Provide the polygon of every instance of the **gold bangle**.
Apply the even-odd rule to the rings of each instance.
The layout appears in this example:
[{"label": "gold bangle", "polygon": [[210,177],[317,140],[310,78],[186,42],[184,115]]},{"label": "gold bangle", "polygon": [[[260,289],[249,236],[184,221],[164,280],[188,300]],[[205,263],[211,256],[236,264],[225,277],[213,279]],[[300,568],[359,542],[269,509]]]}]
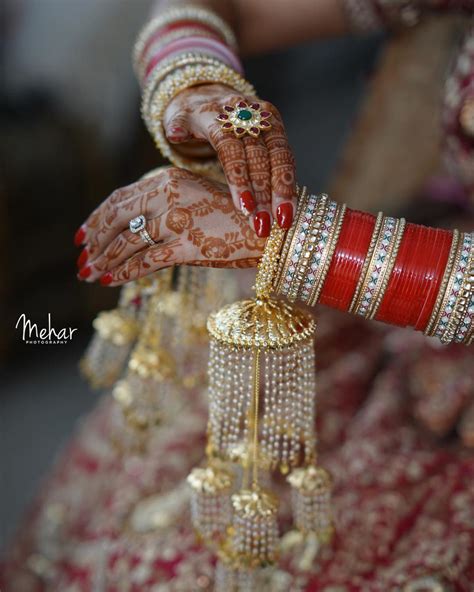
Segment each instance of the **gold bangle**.
[{"label": "gold bangle", "polygon": [[336,247],[340,234],[345,215],[348,206],[345,203],[341,205],[337,205],[337,210],[334,221],[331,226],[326,248],[324,250],[318,267],[317,274],[312,291],[309,298],[308,303],[313,307],[319,299]]},{"label": "gold bangle", "polygon": [[[472,324],[472,315],[468,314],[469,307],[472,306],[472,300],[474,284],[474,262],[473,239],[472,235],[468,233],[463,233],[458,250],[459,254],[459,261],[454,267],[451,275],[454,279],[450,289],[447,295],[446,305],[440,314],[440,318],[435,330],[434,334],[439,337],[442,343],[447,344],[453,341],[462,342],[465,338],[471,324]],[[466,316],[471,322],[463,323]]]},{"label": "gold bangle", "polygon": [[384,217],[382,221],[381,227],[376,239],[374,249],[372,253],[362,285],[357,303],[354,308],[355,313],[369,319],[370,317],[378,290],[377,289],[383,280],[387,257],[389,259],[391,248],[396,237],[397,219],[390,217]]},{"label": "gold bangle", "polygon": [[132,61],[134,65],[137,64],[149,37],[158,29],[177,21],[184,20],[190,20],[210,26],[230,47],[237,51],[238,47],[235,34],[225,21],[213,12],[202,8],[191,6],[186,6],[178,8],[170,9],[147,22],[138,34],[132,53]]},{"label": "gold bangle", "polygon": [[264,252],[258,264],[258,270],[255,283],[255,290],[257,298],[265,298],[269,297],[273,289],[273,283],[278,267],[279,259],[285,236],[287,231],[281,228],[275,223],[274,223],[269,236],[266,242]]},{"label": "gold bangle", "polygon": [[[314,212],[310,202],[308,202],[308,206],[302,218],[302,223],[300,236],[304,231],[304,237],[299,241],[302,249],[293,251],[293,257],[296,258],[295,263],[295,271],[287,297],[292,303],[298,298],[301,286],[308,268],[313,250],[320,236],[323,223],[329,203],[329,199],[326,194],[322,194],[318,197],[314,196]],[[311,211],[308,209],[311,205]],[[309,219],[305,218],[310,215]]]},{"label": "gold bangle", "polygon": [[461,259],[461,254],[464,237],[464,233],[460,233],[458,242],[454,258],[454,262],[446,284],[440,308],[437,315],[431,334],[432,335],[437,335],[441,337],[440,327],[447,307],[456,277],[456,273]]},{"label": "gold bangle", "polygon": [[251,84],[233,70],[224,64],[214,65],[205,65],[197,64],[185,66],[168,75],[159,85],[152,97],[152,102],[150,107],[144,115],[145,120],[158,148],[164,157],[171,161],[175,166],[188,169],[199,174],[216,176],[220,171],[220,166],[216,158],[202,160],[187,158],[172,148],[166,138],[162,121],[167,106],[174,97],[185,89],[198,85],[215,82],[227,85],[243,95],[255,95],[255,91]]},{"label": "gold bangle", "polygon": [[468,313],[468,309],[472,306],[474,282],[474,261],[471,257],[471,262],[465,274],[454,308],[450,325],[448,325],[440,339],[442,343],[447,344],[452,342],[463,343],[468,335],[469,329],[472,325],[473,315]]},{"label": "gold bangle", "polygon": [[204,64],[219,67],[222,63],[217,60],[206,55],[193,52],[187,52],[163,62],[152,74],[143,88],[142,93],[141,109],[143,117],[149,119],[149,113],[155,92],[159,91],[159,86],[164,79],[178,69],[190,65]]},{"label": "gold bangle", "polygon": [[442,280],[440,285],[435,303],[433,307],[431,315],[427,325],[424,331],[425,335],[429,336],[433,335],[434,329],[437,323],[437,320],[440,315],[441,307],[446,294],[448,282],[449,282],[454,266],[460,240],[460,235],[459,231],[455,229],[453,232],[452,241],[448,258]]},{"label": "gold bangle", "polygon": [[349,313],[355,313],[360,299],[362,288],[364,284],[369,266],[372,259],[376,244],[381,230],[383,218],[384,218],[383,212],[379,212],[377,215],[370,242],[369,247],[364,260],[356,287],[349,309]]},{"label": "gold bangle", "polygon": [[286,275],[290,261],[289,254],[294,246],[298,232],[300,225],[302,211],[306,208],[309,197],[306,185],[301,189],[297,186],[298,200],[295,217],[295,221],[287,233],[283,246],[280,258],[280,265],[274,282],[276,291],[281,292],[283,285],[283,280]]},{"label": "gold bangle", "polygon": [[383,278],[378,288],[376,297],[375,297],[371,312],[368,318],[372,319],[375,317],[383,299],[395,264],[399,249],[404,233],[406,225],[406,220],[402,218],[397,220],[396,227],[394,234],[393,240],[391,244],[389,253],[383,272]]}]

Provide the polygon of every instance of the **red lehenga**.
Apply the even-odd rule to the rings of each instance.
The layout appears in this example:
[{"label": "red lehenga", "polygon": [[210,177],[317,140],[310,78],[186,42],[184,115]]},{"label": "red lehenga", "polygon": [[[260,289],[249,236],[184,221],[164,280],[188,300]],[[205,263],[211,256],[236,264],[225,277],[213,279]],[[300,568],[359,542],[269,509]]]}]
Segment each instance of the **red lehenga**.
[{"label": "red lehenga", "polygon": [[[370,327],[341,315],[324,311],[321,315],[317,339],[319,396],[318,417],[322,461],[335,478],[334,503],[337,535],[332,545],[316,555],[316,549],[298,549],[287,536],[278,568],[267,575],[266,589],[273,591],[362,591],[367,592],[445,590],[473,591],[474,581],[474,451],[462,446],[455,433],[438,439],[419,426],[413,411],[422,398],[429,398],[441,390],[447,398],[474,392],[474,367],[469,349],[459,346],[443,348],[421,336],[401,330]],[[121,457],[112,441],[116,412],[112,398],[106,394],[96,411],[82,423],[44,484],[11,549],[3,570],[3,588],[9,592],[52,590],[60,592],[177,591],[213,590],[214,559],[208,550],[197,542],[189,519],[186,475],[202,457],[207,416],[203,396],[190,389],[187,405],[174,421],[158,429],[148,455]]]}]

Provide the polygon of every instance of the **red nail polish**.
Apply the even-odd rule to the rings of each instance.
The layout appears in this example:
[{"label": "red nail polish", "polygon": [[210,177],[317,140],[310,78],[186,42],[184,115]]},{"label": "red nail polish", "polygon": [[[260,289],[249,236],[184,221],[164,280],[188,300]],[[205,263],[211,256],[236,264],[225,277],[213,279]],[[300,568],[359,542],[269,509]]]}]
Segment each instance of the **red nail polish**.
[{"label": "red nail polish", "polygon": [[188,133],[187,132],[184,128],[177,126],[173,126],[169,128],[169,130],[170,134],[180,136],[186,135]]},{"label": "red nail polish", "polygon": [[265,238],[270,235],[271,225],[271,221],[269,213],[265,211],[260,211],[255,215],[254,220],[254,225],[257,236],[261,238]]},{"label": "red nail polish", "polygon": [[287,203],[283,203],[278,206],[276,211],[277,217],[277,222],[279,226],[283,229],[287,229],[291,227],[293,220],[293,207],[292,203],[288,202]]},{"label": "red nail polish", "polygon": [[86,265],[79,271],[78,276],[80,279],[84,279],[88,278],[91,274],[92,270],[90,266],[91,265]]},{"label": "red nail polish", "polygon": [[101,277],[99,281],[102,286],[108,286],[111,282],[112,284],[113,278],[112,273],[108,272],[101,276]]},{"label": "red nail polish", "polygon": [[84,266],[88,259],[88,252],[87,248],[84,248],[80,254],[77,260],[77,264],[78,268],[82,268]]},{"label": "red nail polish", "polygon": [[240,198],[240,205],[242,210],[245,214],[249,214],[253,212],[256,206],[254,198],[251,192],[247,190],[241,193]]},{"label": "red nail polish", "polygon": [[84,225],[82,225],[77,231],[74,238],[74,245],[78,247],[82,245],[84,241],[86,234],[86,230]]}]

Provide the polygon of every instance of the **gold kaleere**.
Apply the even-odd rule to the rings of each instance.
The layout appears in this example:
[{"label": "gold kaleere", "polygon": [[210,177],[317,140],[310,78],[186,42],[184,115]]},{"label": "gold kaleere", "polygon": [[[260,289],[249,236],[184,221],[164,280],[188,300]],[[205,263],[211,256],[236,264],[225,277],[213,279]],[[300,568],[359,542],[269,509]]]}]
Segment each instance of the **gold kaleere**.
[{"label": "gold kaleere", "polygon": [[144,452],[148,441],[156,427],[173,413],[177,404],[174,360],[165,347],[162,338],[162,314],[159,304],[160,300],[171,288],[172,270],[168,269],[157,274],[149,288],[146,314],[142,321],[142,331],[130,357],[126,376],[115,385],[113,395],[122,415],[123,421],[118,425],[116,444],[125,451]]},{"label": "gold kaleere", "polygon": [[216,281],[216,272],[225,273],[225,270],[217,270],[188,266],[184,266],[177,269],[176,289],[168,292],[160,301],[159,305],[165,316],[163,333],[169,337],[168,345],[177,365],[177,372],[182,378],[182,387],[187,388],[193,388],[206,383],[207,379],[208,347],[208,336],[206,326],[208,314],[218,309],[223,304],[222,293],[218,288],[220,282]]},{"label": "gold kaleere", "polygon": [[[312,316],[288,303],[270,296],[285,231],[274,227],[259,266],[255,287],[256,298],[233,303],[210,315],[207,325],[210,337],[209,380],[209,412],[207,452],[209,466],[216,462],[227,471],[233,471],[235,488],[228,494],[232,503],[224,541],[219,546],[216,573],[216,592],[257,590],[259,574],[278,560],[279,533],[278,518],[279,499],[272,487],[271,473],[276,470],[287,475],[292,488],[293,505],[296,527],[304,532],[319,535],[322,541],[329,539],[332,526],[330,506],[329,474],[315,465],[316,451],[315,420],[315,361],[313,341],[316,324]],[[306,515],[311,519],[307,524],[302,523]],[[192,506],[197,503],[194,492]]]},{"label": "gold kaleere", "polygon": [[138,320],[139,312],[143,304],[141,296],[142,286],[140,282],[132,282],[122,287],[118,307],[112,310],[100,312],[93,322],[95,333],[80,363],[81,372],[86,377],[93,388],[106,388],[111,387],[123,372],[128,358],[139,333],[139,325]]}]

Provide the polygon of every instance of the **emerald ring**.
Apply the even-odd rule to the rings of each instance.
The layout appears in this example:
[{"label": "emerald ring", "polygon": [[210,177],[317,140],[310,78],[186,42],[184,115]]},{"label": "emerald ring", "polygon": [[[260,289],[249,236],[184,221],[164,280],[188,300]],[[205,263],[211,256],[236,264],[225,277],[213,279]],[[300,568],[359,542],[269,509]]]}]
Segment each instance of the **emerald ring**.
[{"label": "emerald ring", "polygon": [[248,103],[244,101],[240,101],[234,106],[228,105],[224,105],[222,111],[218,114],[217,119],[221,124],[221,130],[228,132],[233,132],[238,139],[246,134],[254,137],[258,137],[261,131],[269,130],[272,126],[269,120],[271,117],[272,113],[262,109],[260,104],[257,102]]}]

